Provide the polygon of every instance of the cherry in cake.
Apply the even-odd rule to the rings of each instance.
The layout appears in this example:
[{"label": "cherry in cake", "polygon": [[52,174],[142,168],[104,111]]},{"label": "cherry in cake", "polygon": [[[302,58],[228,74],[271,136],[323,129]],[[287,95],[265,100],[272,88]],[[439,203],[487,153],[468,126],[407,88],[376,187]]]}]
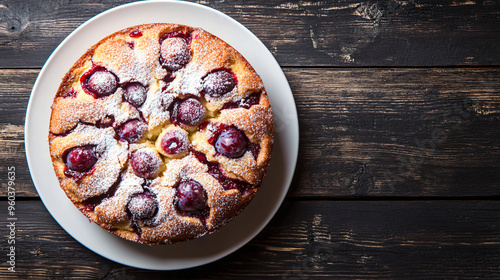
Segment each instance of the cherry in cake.
[{"label": "cherry in cake", "polygon": [[167,69],[173,71],[177,70],[181,68],[188,63],[191,57],[190,52],[190,47],[187,40],[181,37],[170,37],[164,39],[161,43],[160,53],[161,61],[162,65]]},{"label": "cherry in cake", "polygon": [[247,141],[242,131],[234,127],[227,127],[221,131],[218,136],[215,142],[215,148],[217,152],[227,157],[232,158],[237,158],[242,156],[245,152],[247,148]]},{"label": "cherry in cake", "polygon": [[135,119],[127,122],[121,126],[117,129],[117,133],[120,139],[124,140],[130,143],[134,143],[138,141],[143,135],[145,132],[147,127],[145,123],[139,120]]},{"label": "cherry in cake", "polygon": [[147,91],[145,87],[139,83],[129,83],[124,89],[126,90],[125,91],[123,96],[125,101],[129,102],[132,106],[136,107],[140,107],[145,101],[147,96]]},{"label": "cherry in cake", "polygon": [[114,93],[118,87],[118,81],[116,76],[104,68],[102,67],[96,67],[90,70],[81,77],[81,82],[83,90],[92,95],[96,98],[100,97],[104,97]]},{"label": "cherry in cake", "polygon": [[135,29],[131,31],[130,30],[129,36],[133,38],[138,38],[142,36],[143,34],[141,30],[137,28],[138,29]]},{"label": "cherry in cake", "polygon": [[115,120],[114,116],[110,115],[106,115],[104,118],[96,122],[95,126],[99,128],[105,128],[113,126]]},{"label": "cherry in cake", "polygon": [[189,180],[180,182],[176,193],[177,208],[182,212],[187,212],[193,214],[198,214],[207,207],[207,195],[203,187],[199,182],[193,180]]},{"label": "cherry in cake", "polygon": [[127,207],[128,211],[130,212],[134,219],[140,220],[147,219],[151,218],[155,216],[158,210],[158,203],[154,195],[148,192],[137,194],[131,197],[130,201],[128,202]]},{"label": "cherry in cake", "polygon": [[221,69],[210,73],[203,79],[203,92],[208,95],[215,98],[223,96],[232,91],[236,85],[236,79],[234,74],[225,69]]},{"label": "cherry in cake", "polygon": [[66,98],[73,98],[77,96],[78,92],[72,87],[61,97]]},{"label": "cherry in cake", "polygon": [[178,158],[186,155],[189,151],[189,143],[188,134],[183,130],[178,128],[174,128],[167,131],[163,134],[159,136],[159,144],[161,152],[168,157],[174,158]]},{"label": "cherry in cake", "polygon": [[131,159],[130,160],[130,164],[134,173],[138,176],[143,178],[150,179],[155,178],[159,174],[162,163],[162,160],[156,151],[149,148],[142,148],[132,153]]},{"label": "cherry in cake", "polygon": [[84,54],[65,75],[54,100],[49,128],[49,143],[52,162],[61,187],[75,206],[94,223],[118,236],[140,243],[151,244],[174,244],[215,232],[231,220],[249,204],[259,189],[270,162],[273,140],[273,123],[271,106],[262,81],[250,64],[233,48],[217,37],[201,29],[175,24],[158,23],[134,26],[115,33],[101,40]]},{"label": "cherry in cake", "polygon": [[66,166],[64,170],[64,175],[73,179],[78,182],[85,176],[86,176],[94,171],[94,167],[98,159],[98,158],[94,151],[96,146],[90,145],[86,145],[69,149],[63,153],[63,161]]},{"label": "cherry in cake", "polygon": [[182,124],[188,126],[196,126],[202,122],[206,115],[206,108],[198,99],[194,98],[186,98],[188,99],[178,100],[174,105],[172,113],[172,122],[175,124]]},{"label": "cherry in cake", "polygon": [[94,147],[89,145],[84,146],[73,148],[68,152],[65,160],[68,168],[73,171],[83,173],[88,171],[94,166],[98,159],[94,152]]}]

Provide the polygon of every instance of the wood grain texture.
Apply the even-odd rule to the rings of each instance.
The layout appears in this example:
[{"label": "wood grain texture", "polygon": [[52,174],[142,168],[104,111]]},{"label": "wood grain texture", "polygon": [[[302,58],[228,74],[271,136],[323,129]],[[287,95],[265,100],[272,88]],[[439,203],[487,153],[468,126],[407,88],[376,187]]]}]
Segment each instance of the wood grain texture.
[{"label": "wood grain texture", "polygon": [[[496,1],[466,1],[458,0],[433,2],[429,1],[290,1],[275,0],[271,1],[254,0],[235,1],[201,0],[196,2],[215,8],[239,21],[259,37],[283,66],[425,66],[448,65],[499,65],[500,55],[497,50],[500,39],[500,3]],[[72,31],[84,22],[99,13],[129,1],[108,0],[96,2],[73,1],[5,0],[0,6],[0,52],[2,56],[0,67],[41,67],[55,47]]]},{"label": "wood grain texture", "polygon": [[[500,196],[500,90],[500,69],[495,68],[379,69],[308,69],[286,68],[285,72],[292,88],[298,109],[301,138],[297,171],[289,196],[300,197],[340,197],[363,196],[425,197]],[[18,196],[37,197],[27,168],[24,151],[23,117],[32,84],[39,70],[0,70],[0,98],[5,101],[0,105],[1,122],[0,170],[6,170],[8,166],[16,166],[17,172]],[[2,188],[0,195],[5,196],[7,191]],[[41,141],[45,141],[45,136],[40,136]],[[275,127],[279,130],[285,127]]]},{"label": "wood grain texture", "polygon": [[468,196],[481,195],[488,196],[500,194],[500,90],[500,71],[496,69],[438,69],[319,69],[287,70],[286,74],[294,93],[299,114],[301,138],[300,152],[296,176],[298,182],[292,189],[291,194],[301,196],[339,196],[362,195],[405,196]]},{"label": "wood grain texture", "polygon": [[[251,242],[236,252],[214,263],[188,270],[169,272],[147,271],[128,267],[115,263],[97,255],[81,245],[61,229],[39,201],[18,202],[16,229],[16,274],[0,269],[0,279],[57,278],[76,279],[155,279],[160,277],[171,279],[259,279],[266,277],[286,279],[331,279],[336,276],[345,279],[496,279],[500,277],[498,266],[500,259],[500,203],[467,201],[397,202],[392,201],[366,202],[305,201],[285,203],[270,224]],[[6,229],[6,220],[1,218],[0,228]],[[7,202],[0,202],[0,208],[7,208]],[[6,236],[2,234],[1,244],[6,244]],[[2,269],[7,264],[2,261]]]},{"label": "wood grain texture", "polygon": [[[37,70],[1,70],[0,74],[0,170],[2,176],[0,180],[2,187],[0,192],[0,196],[7,196],[7,168],[13,166],[16,170],[16,187],[17,195],[21,197],[25,196],[32,197],[37,195],[32,183],[26,160],[24,144],[24,126],[26,110],[31,90],[39,71]],[[46,137],[41,138],[44,142]]]},{"label": "wood grain texture", "polygon": [[[159,272],[142,270],[122,265],[95,254],[70,237],[47,212],[34,188],[26,162],[24,144],[24,118],[31,89],[42,65],[60,42],[77,27],[98,13],[132,1],[128,0],[79,1],[2,0],[0,4],[0,214],[0,242],[5,250],[0,259],[0,279],[263,279],[500,279],[500,52],[500,1],[476,0],[417,1],[401,0],[292,1],[288,0],[201,0],[193,1],[219,10],[243,24],[265,44],[283,68],[292,89],[298,110],[301,136],[298,165],[287,199],[269,225],[252,241],[236,252],[216,262],[190,270]],[[15,166],[16,202],[16,273],[8,272],[7,168]],[[287,124],[286,112],[280,112],[281,122]]]}]

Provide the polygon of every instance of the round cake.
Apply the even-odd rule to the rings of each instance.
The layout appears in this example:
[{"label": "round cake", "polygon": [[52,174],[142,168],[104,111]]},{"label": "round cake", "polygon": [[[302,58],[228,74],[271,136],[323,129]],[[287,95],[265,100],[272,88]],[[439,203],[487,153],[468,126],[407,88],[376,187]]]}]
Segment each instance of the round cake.
[{"label": "round cake", "polygon": [[75,206],[94,223],[114,234],[132,241],[148,244],[173,244],[202,236],[217,230],[241,212],[256,194],[264,178],[270,162],[273,142],[273,120],[271,106],[261,79],[244,57],[224,41],[202,29],[176,24],[159,23],[135,26],[117,32],[105,38],[89,49],[64,76],[53,102],[49,132],[49,143],[52,162],[61,187]]}]

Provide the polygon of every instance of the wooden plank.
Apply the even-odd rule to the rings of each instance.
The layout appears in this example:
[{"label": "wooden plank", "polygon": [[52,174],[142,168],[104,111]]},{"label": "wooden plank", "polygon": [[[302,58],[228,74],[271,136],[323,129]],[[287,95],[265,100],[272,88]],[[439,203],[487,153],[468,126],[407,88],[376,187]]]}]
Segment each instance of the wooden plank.
[{"label": "wooden plank", "polygon": [[[496,1],[471,1],[459,0],[434,2],[410,1],[267,1],[259,0],[233,1],[201,0],[196,2],[215,8],[239,21],[259,37],[283,66],[351,65],[358,66],[396,66],[473,65],[500,65],[498,48],[500,39],[500,3]],[[0,5],[0,52],[2,56],[0,67],[41,67],[55,47],[74,29],[98,13],[130,1],[87,1],[49,1],[29,0],[25,1],[7,0]]]},{"label": "wooden plank", "polygon": [[[345,197],[361,195],[368,196],[500,196],[500,89],[500,68],[380,69],[300,69],[292,68],[285,71],[295,97],[299,114],[301,137],[297,174],[289,195],[300,197]],[[7,166],[16,166],[18,196],[37,197],[29,175],[24,154],[23,129],[24,112],[32,85],[39,70],[0,70],[0,131],[0,170],[7,170]],[[6,189],[1,189],[0,196],[6,196]]]},{"label": "wooden plank", "polygon": [[301,144],[295,184],[292,188],[291,195],[304,196],[340,196],[363,195],[400,196],[499,196],[500,190],[500,68],[488,69],[441,69],[289,69],[286,73],[296,100],[300,120]]},{"label": "wooden plank", "polygon": [[[0,161],[1,183],[2,187],[0,192],[0,196],[7,196],[7,172],[13,168],[15,169],[15,177],[16,191],[18,196],[27,196],[29,197],[38,196],[33,185],[27,164],[24,145],[24,126],[26,110],[28,103],[32,87],[40,70],[0,70],[0,77],[0,113]],[[40,141],[46,141],[46,136],[40,136]]]},{"label": "wooden plank", "polygon": [[[60,228],[39,201],[18,202],[15,238],[16,242],[16,273],[7,272],[6,253],[2,258],[0,273],[2,279],[52,278],[77,279],[148,279],[160,276],[176,279],[235,279],[261,279],[265,277],[279,277],[283,279],[331,279],[335,277],[346,279],[497,279],[500,275],[500,202],[448,201],[409,201],[405,202],[383,201],[376,202],[350,201],[310,201],[285,203],[270,224],[251,242],[233,254],[211,264],[188,270],[165,272],[147,271],[128,267],[115,263],[97,255],[81,245]],[[0,221],[0,228],[7,228],[7,221],[4,217]],[[0,207],[3,214],[8,204],[2,200]],[[1,241],[6,246],[8,234],[2,234]]]}]

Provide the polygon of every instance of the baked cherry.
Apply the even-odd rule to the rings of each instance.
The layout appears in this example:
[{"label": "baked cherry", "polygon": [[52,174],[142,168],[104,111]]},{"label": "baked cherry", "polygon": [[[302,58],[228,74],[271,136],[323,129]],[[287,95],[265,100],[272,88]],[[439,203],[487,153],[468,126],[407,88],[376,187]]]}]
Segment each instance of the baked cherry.
[{"label": "baked cherry", "polygon": [[186,154],[188,151],[189,142],[187,134],[182,131],[175,129],[173,129],[166,132],[163,136],[161,140],[161,145],[160,143],[162,149],[167,155],[172,156]]},{"label": "baked cherry", "polygon": [[204,105],[200,101],[195,98],[188,98],[183,100],[178,100],[175,104],[172,113],[172,121],[175,125],[180,123],[189,126],[196,126],[202,122],[206,115],[206,109]]},{"label": "baked cherry", "polygon": [[77,96],[78,92],[72,87],[63,95],[61,96],[64,98],[73,98]]},{"label": "baked cherry", "polygon": [[124,98],[125,100],[135,107],[139,107],[145,102],[147,95],[147,91],[145,87],[142,84],[138,83],[130,83],[125,87]]},{"label": "baked cherry", "polygon": [[146,219],[151,218],[155,216],[158,210],[158,203],[153,194],[147,192],[143,193],[137,194],[132,197],[127,205],[128,211],[132,214],[133,218],[138,219]]},{"label": "baked cherry", "polygon": [[194,98],[189,98],[179,103],[178,113],[178,117],[179,121],[187,125],[194,126],[199,124],[205,117],[206,113],[206,109],[204,105],[198,100]]},{"label": "baked cherry", "polygon": [[242,131],[234,127],[228,127],[220,133],[215,143],[215,147],[217,152],[229,158],[236,158],[240,157],[245,153],[247,146],[247,141]]},{"label": "baked cherry", "polygon": [[224,96],[224,95],[233,90],[236,85],[236,80],[234,75],[226,70],[222,69],[209,73],[203,80],[203,87],[202,91],[210,96],[215,98]]},{"label": "baked cherry", "polygon": [[118,82],[116,76],[105,69],[101,68],[90,75],[83,86],[83,88],[99,97],[107,96],[115,92],[118,86]]},{"label": "baked cherry", "polygon": [[160,157],[156,151],[147,148],[143,148],[134,152],[131,157],[130,162],[133,171],[137,176],[148,179],[151,179],[157,176],[160,170],[161,165],[162,161]]},{"label": "baked cherry", "polygon": [[70,150],[65,159],[67,165],[70,170],[78,172],[86,172],[90,170],[94,166],[97,161],[97,158],[94,152],[93,146],[83,146],[79,147],[76,147]]},{"label": "baked cherry", "polygon": [[105,117],[100,120],[99,120],[95,123],[95,127],[100,128],[104,128],[111,127],[114,123],[115,119],[113,115],[106,115]]},{"label": "baked cherry", "polygon": [[129,33],[129,35],[130,37],[135,38],[141,37],[143,34],[141,30],[137,28],[133,30]]},{"label": "baked cherry", "polygon": [[117,133],[120,139],[122,139],[130,143],[134,143],[138,141],[143,135],[145,133],[146,129],[147,128],[145,123],[139,120],[132,120],[127,122],[121,126],[117,129]]},{"label": "baked cherry", "polygon": [[167,69],[171,71],[177,70],[181,68],[188,63],[191,57],[190,52],[190,47],[186,39],[179,37],[173,37],[164,39],[161,43],[161,47],[160,51],[161,61],[162,65]]},{"label": "baked cherry", "polygon": [[170,84],[175,78],[176,77],[171,74],[173,73],[167,72],[168,73],[164,76],[162,80],[167,84],[167,86],[164,88],[168,87],[168,84]]},{"label": "baked cherry", "polygon": [[196,214],[207,207],[207,195],[203,187],[199,182],[192,180],[189,180],[180,182],[177,188],[176,201],[177,207],[180,211],[189,213]]}]

